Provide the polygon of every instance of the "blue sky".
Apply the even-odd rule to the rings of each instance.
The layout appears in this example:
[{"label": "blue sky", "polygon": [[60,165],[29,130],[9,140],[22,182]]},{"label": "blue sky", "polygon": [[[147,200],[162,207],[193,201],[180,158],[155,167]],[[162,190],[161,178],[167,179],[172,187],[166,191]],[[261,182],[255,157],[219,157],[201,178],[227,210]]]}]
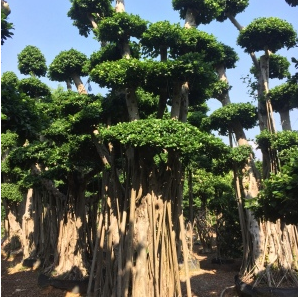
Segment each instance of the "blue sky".
[{"label": "blue sky", "polygon": [[[25,46],[30,45],[37,46],[45,56],[48,66],[60,51],[67,50],[73,48],[85,53],[88,57],[93,52],[99,50],[99,44],[91,35],[87,38],[80,36],[77,28],[72,25],[72,20],[66,16],[70,6],[70,1],[66,0],[33,0],[29,1],[11,0],[7,0],[11,9],[11,13],[8,20],[13,23],[15,28],[13,38],[7,40],[1,48],[1,73],[8,71],[13,71],[21,78],[25,77],[19,73],[17,66],[17,56]],[[215,22],[205,26],[199,26],[199,29],[211,33],[216,36],[218,40],[234,48],[237,52],[240,59],[237,63],[237,67],[227,71],[228,78],[232,88],[230,95],[232,102],[250,102],[251,100],[247,93],[247,88],[240,78],[247,75],[251,66],[251,59],[236,43],[238,32],[234,26],[228,21],[221,23]],[[268,17],[273,16],[286,20],[293,25],[296,31],[298,30],[298,7],[292,8],[283,0],[251,0],[248,8],[236,17],[239,23],[244,26],[248,25],[253,19],[260,17]],[[126,0],[125,4],[127,13],[137,14],[143,18],[151,22],[167,20],[173,23],[179,23],[183,26],[185,20],[180,20],[178,11],[174,11],[172,8],[171,0],[162,0],[140,1]],[[298,47],[288,51],[284,49],[276,53],[286,56],[290,60],[291,56],[298,58]],[[298,130],[298,109],[291,112],[292,128]],[[208,101],[211,110],[217,109],[221,105],[214,99]],[[45,78],[40,79],[53,88],[58,87],[58,82],[52,82]],[[258,129],[254,129],[246,133],[249,138],[254,138],[254,135],[259,133]],[[93,83],[91,83],[92,89],[94,93],[101,93],[101,90]],[[279,115],[275,115],[276,124],[278,129],[280,129],[280,124]],[[281,81],[270,81],[270,88],[281,83]],[[292,73],[295,71],[292,63],[290,70]],[[85,84],[88,78],[83,78]],[[261,52],[256,54],[260,56]]]}]

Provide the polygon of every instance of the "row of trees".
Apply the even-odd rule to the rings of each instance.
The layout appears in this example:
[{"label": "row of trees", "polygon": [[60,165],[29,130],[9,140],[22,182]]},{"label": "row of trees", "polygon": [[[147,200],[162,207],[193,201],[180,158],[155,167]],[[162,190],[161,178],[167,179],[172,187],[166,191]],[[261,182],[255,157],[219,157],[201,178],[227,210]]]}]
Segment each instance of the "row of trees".
[{"label": "row of trees", "polygon": [[[17,56],[20,73],[31,77],[20,80],[12,71],[4,73],[1,80],[2,96],[2,202],[5,209],[5,229],[12,248],[21,241],[24,257],[41,257],[44,261],[44,270],[76,279],[89,275],[90,283],[95,282],[95,293],[100,296],[140,296],[181,296],[178,260],[183,259],[187,274],[189,253],[185,237],[185,216],[193,224],[196,212],[210,210],[217,215],[217,224],[221,234],[233,227],[242,236],[243,256],[241,275],[265,274],[270,285],[277,281],[270,272],[273,266],[290,275],[293,282],[298,282],[293,270],[297,267],[297,200],[294,195],[297,189],[298,134],[291,130],[289,111],[298,106],[297,74],[292,75],[287,71],[290,63],[275,53],[283,47],[297,46],[297,34],[290,23],[276,18],[259,18],[244,28],[234,18],[248,6],[248,1],[173,1],[173,7],[185,21],[185,27],[165,21],[150,24],[138,16],[126,13],[123,1],[117,0],[114,9],[109,1],[73,0],[68,14],[83,37],[93,33],[101,44],[101,49],[89,57],[73,49],[61,52],[47,68],[43,54],[34,46],[28,46]],[[207,24],[215,19],[221,22],[229,19],[239,31],[238,43],[251,56],[253,63],[251,72],[256,81],[251,84],[253,94],[257,97],[258,107],[248,103],[231,103],[226,69],[234,68],[238,57],[232,48],[217,41],[215,37],[197,29],[200,24]],[[256,139],[263,154],[262,165],[257,164],[244,132],[258,124],[262,132]],[[81,80],[82,75],[110,90],[106,96],[88,94]],[[61,88],[51,91],[39,78],[46,75],[52,80],[66,83],[67,92]],[[217,98],[223,106],[207,117],[206,101],[210,98]],[[272,111],[280,112],[284,131],[276,133]],[[271,90],[268,86],[269,78],[286,78],[288,82]],[[211,134],[212,130],[231,138],[230,147]],[[1,35],[3,42],[12,35],[9,30]],[[263,51],[263,55],[257,59],[255,52]],[[187,278],[187,290],[190,297],[190,282]],[[78,92],[70,91],[73,83]],[[206,238],[200,228],[203,243]],[[293,0],[290,5],[298,5]]]}]

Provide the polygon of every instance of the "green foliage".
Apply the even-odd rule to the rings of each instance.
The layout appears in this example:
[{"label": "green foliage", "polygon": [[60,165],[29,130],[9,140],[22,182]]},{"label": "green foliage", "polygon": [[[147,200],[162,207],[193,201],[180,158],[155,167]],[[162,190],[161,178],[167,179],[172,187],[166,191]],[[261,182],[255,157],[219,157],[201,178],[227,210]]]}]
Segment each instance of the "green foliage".
[{"label": "green foliage", "polygon": [[34,77],[29,77],[31,78],[26,78],[19,81],[19,91],[24,93],[28,96],[32,98],[38,98],[47,97],[51,95],[51,92],[49,88],[46,84],[42,82],[38,79]]},{"label": "green foliage", "polygon": [[12,92],[18,91],[17,90],[19,82],[19,80],[17,76],[14,72],[10,71],[6,71],[8,72],[4,72],[1,77],[1,89],[4,90],[9,90]]},{"label": "green foliage", "polygon": [[17,133],[20,137],[20,141],[24,143],[26,139],[34,139],[38,134],[42,126],[42,116],[39,112],[37,107],[37,103],[32,99],[26,96],[22,93],[19,93],[16,87],[16,80],[13,74],[9,73],[3,77],[3,81],[1,81],[1,88],[2,86],[1,95],[2,113],[5,115],[2,119],[1,123],[2,125],[2,132],[9,130]]},{"label": "green foliage", "polygon": [[239,169],[241,170],[247,163],[248,158],[253,154],[251,146],[247,145],[240,145],[242,146],[233,147],[225,157],[226,158],[222,158],[214,159],[213,162],[212,167],[212,171],[214,174],[221,175],[224,173],[227,173],[234,169]]},{"label": "green foliage", "polygon": [[249,103],[232,103],[225,106],[214,111],[210,116],[205,122],[205,125],[213,130],[218,131],[220,135],[228,136],[229,132],[233,132],[233,127],[236,121],[240,123],[244,129],[249,129],[254,127],[257,123],[257,114],[256,107]]},{"label": "green foliage", "polygon": [[258,145],[258,149],[259,148],[266,151],[266,150],[273,149],[277,150],[278,152],[282,152],[282,151],[292,147],[298,146],[298,135],[297,131],[284,131],[278,132],[274,134],[271,133],[267,130],[263,130],[260,134],[256,136],[256,141]]},{"label": "green foliage", "polygon": [[172,58],[176,58],[187,53],[192,52],[196,52],[203,53],[206,58],[206,61],[216,64],[224,58],[224,49],[221,43],[217,41],[214,35],[198,30],[194,28],[180,28],[180,36],[177,40],[175,46],[171,48],[170,53]]},{"label": "green foliage", "polygon": [[275,52],[284,47],[290,48],[295,46],[297,43],[297,34],[294,29],[292,25],[285,21],[275,17],[270,17],[266,18],[264,17],[262,18],[258,18],[256,19],[241,31],[237,39],[237,43],[249,53],[254,52],[265,50],[267,47],[270,51]]},{"label": "green foliage", "polygon": [[298,185],[298,149],[296,145],[291,151],[288,151],[288,162],[281,167],[281,172],[271,175],[270,178],[264,181],[264,189],[260,192],[257,200],[256,200],[254,205],[250,206],[253,210],[256,216],[266,220],[274,221],[280,219],[287,224],[298,224],[298,201],[297,197]]},{"label": "green foliage", "polygon": [[288,82],[281,85],[275,87],[270,90],[268,96],[269,97],[274,111],[277,112],[285,110],[290,110],[294,108],[298,108],[298,84]]},{"label": "green foliage", "polygon": [[23,197],[18,185],[17,184],[7,183],[1,183],[1,198],[3,199],[7,199],[11,201],[18,202],[22,201]]},{"label": "green foliage", "polygon": [[211,135],[201,132],[196,128],[190,125],[173,120],[147,119],[125,123],[120,123],[107,129],[102,129],[100,132],[100,137],[106,141],[119,142],[124,145],[132,146],[137,148],[146,146],[147,147],[159,149],[168,149],[182,152],[183,154],[196,152],[212,156],[216,155],[219,156],[228,150],[221,140]]},{"label": "green foliage", "polygon": [[178,24],[172,24],[168,21],[162,21],[150,24],[148,29],[144,32],[140,41],[142,46],[142,52],[145,56],[154,58],[158,56],[161,52],[163,50],[167,51],[168,48],[173,48],[176,46],[177,42],[181,37],[180,37],[182,30],[181,26]]},{"label": "green foliage", "polygon": [[228,91],[232,88],[229,85],[226,81],[218,80],[212,84],[212,93],[210,97],[214,98],[218,98],[221,101],[220,99],[228,93]]},{"label": "green foliage", "polygon": [[1,12],[1,45],[3,45],[8,38],[13,38],[11,37],[15,34],[11,32],[14,30],[13,23],[9,23],[7,20],[7,16],[2,10]]},{"label": "green foliage", "polygon": [[84,66],[88,60],[86,55],[72,48],[71,50],[61,52],[56,56],[52,62],[49,67],[48,76],[51,80],[56,81],[66,81],[71,78],[71,75],[75,73],[77,75],[81,76],[85,76],[88,74],[84,70]]},{"label": "green foliage", "polygon": [[[202,111],[193,111],[195,112],[190,112],[188,113],[187,122],[192,125],[202,130],[201,126],[202,122],[203,119],[207,117],[207,115],[206,114],[201,112]],[[207,131],[205,132],[209,132],[211,131]]]},{"label": "green foliage", "polygon": [[195,16],[196,25],[203,24],[208,24],[213,20],[221,15],[224,10],[225,5],[227,1],[221,0],[172,0],[172,3],[174,10],[179,10],[181,19],[185,19],[187,10],[191,9]]},{"label": "green foliage", "polygon": [[18,55],[18,68],[22,74],[29,75],[38,76],[36,77],[45,76],[47,71],[46,60],[44,56],[38,48],[34,46],[30,45],[27,45]]},{"label": "green foliage", "polygon": [[[269,78],[272,79],[276,78],[280,79],[289,78],[290,74],[289,70],[290,62],[285,57],[275,54],[271,54],[269,60]],[[252,66],[250,70],[250,74],[251,72],[257,79],[258,77],[258,71],[256,67]]]},{"label": "green foliage", "polygon": [[63,141],[70,137],[70,134],[82,134],[92,132],[95,126],[100,122],[102,109],[101,106],[101,97],[99,96],[79,94],[75,92],[67,91],[69,92],[58,93],[56,98],[54,98],[47,115],[53,119],[50,127],[43,132],[46,137],[55,141]]},{"label": "green foliage", "polygon": [[140,117],[141,119],[145,119],[151,116],[151,117],[155,115],[156,117],[156,112],[158,107],[158,103],[159,97],[154,95],[154,94],[147,92],[140,88],[138,88],[136,92],[137,99],[138,101],[138,105],[140,112]]},{"label": "green foliage", "polygon": [[225,21],[228,17],[228,15],[234,16],[234,17],[239,13],[243,12],[247,7],[249,4],[249,0],[228,0],[230,1],[226,1],[224,10],[216,19],[216,20],[221,22]]},{"label": "green foliage", "polygon": [[108,61],[98,65],[90,71],[90,79],[96,82],[102,87],[115,88],[119,88],[128,87],[135,88],[141,85],[144,80],[145,72],[144,63],[136,59],[121,59],[117,61]]},{"label": "green foliage", "polygon": [[1,154],[3,155],[5,152],[6,151],[11,149],[17,146],[18,144],[18,135],[14,132],[12,132],[8,130],[7,129],[6,133],[1,133]]},{"label": "green foliage", "polygon": [[129,14],[124,12],[120,13],[115,13],[110,17],[105,18],[99,23],[98,27],[95,31],[98,39],[102,41],[118,42],[121,41],[128,41],[130,37],[140,38],[147,27],[147,21],[142,20],[138,15]]},{"label": "green foliage", "polygon": [[[105,46],[99,51],[92,53],[89,60],[85,66],[86,68],[86,72],[90,71],[92,69],[97,65],[104,62],[109,61],[116,61],[122,58],[121,51],[119,47],[114,43],[112,43]],[[139,45],[135,42],[130,42],[131,57],[134,58],[138,59],[140,58]]]},{"label": "green foliage", "polygon": [[79,30],[80,35],[87,37],[90,33],[90,32],[93,27],[91,23],[91,19],[93,18],[94,22],[98,23],[101,19],[106,17],[112,15],[114,9],[111,4],[111,0],[103,0],[99,1],[87,0],[71,0],[71,7],[67,14],[73,21],[73,25],[77,27]]}]

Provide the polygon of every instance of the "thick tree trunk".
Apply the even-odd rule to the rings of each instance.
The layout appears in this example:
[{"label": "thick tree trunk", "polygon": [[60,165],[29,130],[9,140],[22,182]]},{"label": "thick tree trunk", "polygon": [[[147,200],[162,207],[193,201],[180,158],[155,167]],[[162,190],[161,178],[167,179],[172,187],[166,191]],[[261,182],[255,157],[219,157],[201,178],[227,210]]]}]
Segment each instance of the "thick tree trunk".
[{"label": "thick tree trunk", "polygon": [[81,79],[80,76],[75,73],[73,73],[72,76],[72,78],[76,86],[77,90],[79,94],[87,94],[87,92]]},{"label": "thick tree trunk", "polygon": [[193,9],[187,8],[186,16],[185,19],[185,23],[184,27],[187,28],[196,28],[197,26],[195,19],[196,15],[196,14]]},{"label": "thick tree trunk", "polygon": [[[160,119],[162,118],[166,109],[166,106],[168,97],[168,93],[167,86],[164,86],[160,88],[160,96],[158,105],[157,118]],[[167,47],[161,46],[160,51],[160,61],[163,62],[167,61]]]},{"label": "thick tree trunk", "polygon": [[[224,66],[223,65],[219,65],[216,70],[218,74],[219,80],[224,82],[228,84],[228,80],[226,74],[226,70]],[[223,106],[227,106],[226,105],[231,103],[229,95],[229,94],[228,90],[227,92],[221,94],[217,99],[221,102]]]},{"label": "thick tree trunk", "polygon": [[179,83],[175,83],[173,87],[172,103],[171,114],[171,118],[174,119],[179,119],[181,103],[181,84]]},{"label": "thick tree trunk", "polygon": [[[141,296],[147,297],[160,296],[181,296],[181,292],[176,241],[175,235],[180,229],[174,231],[173,213],[179,214],[177,198],[172,197],[172,193],[178,193],[178,182],[174,182],[180,173],[173,178],[173,174],[175,166],[170,159],[167,165],[168,170],[160,176],[154,165],[151,152],[146,150],[138,150],[130,148],[126,152],[128,166],[126,177],[126,198],[118,195],[119,199],[112,198],[112,184],[115,184],[115,175],[105,179],[107,183],[102,187],[106,198],[105,208],[102,209],[103,227],[109,233],[101,232],[99,241],[99,250],[105,251],[105,262],[100,261],[99,256],[96,274],[100,276],[105,272],[106,277],[99,279],[95,296],[130,296],[134,297]],[[176,164],[178,158],[173,156],[171,160]],[[184,254],[188,255],[187,247],[184,246]],[[115,235],[118,231],[120,238]],[[184,259],[186,264],[188,259]],[[112,167],[111,172],[115,171]]]},{"label": "thick tree trunk", "polygon": [[34,242],[34,219],[32,215],[33,207],[33,189],[29,189],[26,196],[25,203],[25,209],[24,214],[22,218],[22,228],[23,238],[22,242],[23,248],[23,258],[25,259],[29,257],[29,256],[33,256],[33,252],[35,252],[36,248]]},{"label": "thick tree trunk", "polygon": [[70,79],[69,78],[66,82],[67,90],[72,90]]},{"label": "thick tree trunk", "polygon": [[59,235],[57,245],[57,252],[59,256],[59,265],[55,268],[58,274],[68,274],[68,278],[79,279],[87,274],[88,268],[89,268],[86,255],[86,222],[85,199],[84,193],[85,191],[85,182],[83,181],[77,176],[70,174],[69,179],[69,194],[66,202],[58,215],[59,217]]},{"label": "thick tree trunk", "polygon": [[138,107],[137,103],[137,99],[135,91],[135,89],[129,88],[127,88],[126,91],[126,103],[128,111],[130,121],[138,120],[140,119]]},{"label": "thick tree trunk", "polygon": [[125,12],[125,7],[124,0],[116,0],[115,11],[117,13]]},{"label": "thick tree trunk", "polygon": [[23,204],[15,202],[6,200],[8,199],[3,199],[3,203],[5,210],[7,221],[6,232],[8,236],[7,240],[10,244],[10,251],[15,250],[19,248],[21,248],[22,244],[23,232],[22,233],[21,223],[22,209],[22,205]]},{"label": "thick tree trunk", "polygon": [[189,89],[188,82],[186,82],[182,85],[181,92],[181,102],[179,118],[180,121],[185,123],[187,120],[188,111],[189,105]]},{"label": "thick tree trunk", "polygon": [[289,108],[284,108],[284,109],[279,111],[281,122],[283,132],[284,131],[290,131],[292,130],[291,125],[290,115]]}]

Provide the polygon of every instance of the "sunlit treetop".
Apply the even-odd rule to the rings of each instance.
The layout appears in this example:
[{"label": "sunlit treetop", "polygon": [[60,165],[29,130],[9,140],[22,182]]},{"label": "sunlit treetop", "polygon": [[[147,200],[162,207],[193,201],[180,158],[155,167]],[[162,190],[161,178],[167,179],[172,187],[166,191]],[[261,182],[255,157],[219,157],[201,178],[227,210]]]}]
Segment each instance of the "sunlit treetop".
[{"label": "sunlit treetop", "polygon": [[96,24],[102,19],[108,16],[112,15],[114,10],[111,4],[112,0],[71,0],[71,7],[67,14],[73,21],[73,25],[77,27],[79,30],[80,35],[87,37],[92,29],[95,29],[92,25],[92,20]]},{"label": "sunlit treetop", "polygon": [[249,103],[231,103],[214,111],[205,121],[206,126],[210,128],[215,131],[218,131],[220,135],[228,136],[230,132],[233,132],[233,124],[235,121],[240,122],[244,129],[251,129],[257,125],[257,114],[256,107]]},{"label": "sunlit treetop", "polygon": [[181,19],[186,19],[186,14],[188,9],[192,10],[192,11],[195,16],[195,21],[197,26],[201,24],[208,24],[212,21],[218,17],[223,13],[226,2],[225,0],[172,0],[172,3],[174,10],[179,10]]},{"label": "sunlit treetop", "polygon": [[69,49],[71,50],[61,52],[56,56],[52,62],[49,67],[48,75],[51,80],[58,81],[65,81],[70,79],[71,75],[75,73],[77,75],[82,76],[86,76],[87,74],[83,69],[84,65],[86,64],[88,59],[86,55],[74,49]]},{"label": "sunlit treetop", "polygon": [[280,49],[284,47],[289,48],[294,47],[297,43],[297,34],[292,25],[286,21],[275,17],[270,17],[266,18],[264,17],[262,18],[258,18],[251,22],[247,27],[240,31],[240,33],[237,39],[237,43],[244,49],[244,51],[249,53],[254,52],[266,50],[270,50],[271,52],[275,52]]},{"label": "sunlit treetop", "polygon": [[249,0],[230,0],[225,2],[224,10],[216,19],[216,20],[221,22],[227,19],[229,15],[234,16],[234,17],[239,13],[243,12],[247,7],[249,4]]},{"label": "sunlit treetop", "polygon": [[46,60],[44,56],[38,48],[34,46],[31,45],[27,45],[18,55],[18,68],[22,74],[29,75],[37,76],[38,77],[45,76],[47,71]]},{"label": "sunlit treetop", "polygon": [[181,37],[182,27],[178,24],[172,24],[168,21],[162,21],[150,24],[148,29],[144,32],[140,41],[142,46],[142,52],[146,55],[152,57],[157,57],[161,52],[163,50],[167,51],[168,48],[172,48],[176,46],[177,42]]},{"label": "sunlit treetop", "polygon": [[234,52],[232,48],[227,46],[222,43],[218,42],[214,35],[192,28],[187,29],[185,28],[181,28],[179,39],[176,40],[176,45],[170,49],[170,57],[175,58],[187,53],[194,52],[202,53],[205,57],[205,61],[213,64],[214,65],[223,64],[227,66],[226,68],[232,67],[237,56]]},{"label": "sunlit treetop", "polygon": [[1,77],[1,86],[2,92],[5,89],[9,89],[13,90],[17,88],[19,81],[18,77],[17,76],[14,72],[10,71],[6,71],[8,72],[4,72]]},{"label": "sunlit treetop", "polygon": [[94,30],[99,41],[105,41],[116,42],[123,41],[128,41],[130,37],[134,37],[139,39],[147,28],[147,24],[148,22],[142,19],[137,15],[129,14],[125,12],[120,13],[115,13],[111,16],[104,19],[99,23],[98,28]]}]

